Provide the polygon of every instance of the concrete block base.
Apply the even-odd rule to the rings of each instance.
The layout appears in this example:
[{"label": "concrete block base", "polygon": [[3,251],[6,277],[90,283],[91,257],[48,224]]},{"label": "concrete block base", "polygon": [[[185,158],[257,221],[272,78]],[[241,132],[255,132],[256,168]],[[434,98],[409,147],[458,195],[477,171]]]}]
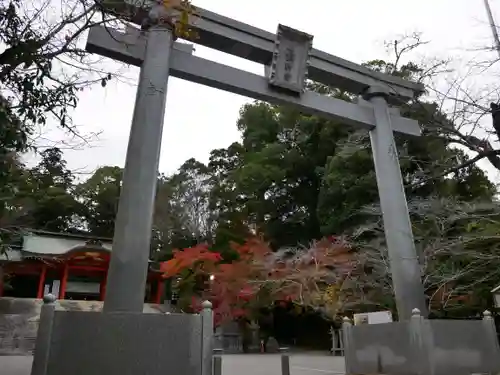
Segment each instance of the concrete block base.
[{"label": "concrete block base", "polygon": [[112,313],[65,311],[50,311],[50,305],[42,312],[31,375],[139,375],[144,374],[153,375],[202,375],[202,315],[174,314]]}]

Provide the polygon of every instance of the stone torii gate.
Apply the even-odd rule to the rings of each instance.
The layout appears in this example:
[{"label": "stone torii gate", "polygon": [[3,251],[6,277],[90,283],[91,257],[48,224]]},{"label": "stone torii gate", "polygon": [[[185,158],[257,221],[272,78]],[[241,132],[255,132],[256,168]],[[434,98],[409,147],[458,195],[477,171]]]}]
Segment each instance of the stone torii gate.
[{"label": "stone torii gate", "polygon": [[[276,35],[199,8],[190,23],[197,34],[196,43],[263,64],[268,76],[261,76],[195,56],[192,45],[174,42],[171,23],[164,21],[170,16],[161,5],[152,1],[114,0],[112,11],[129,14],[129,20],[142,25],[147,16],[150,27],[146,32],[129,26],[125,32],[95,26],[90,30],[86,50],[141,68],[116,224],[104,312],[139,312],[143,310],[144,290],[151,236],[152,219],[169,75],[204,85],[272,103],[293,105],[303,112],[341,121],[348,125],[369,130],[396,300],[400,319],[410,319],[412,309],[417,308],[425,314],[427,310],[421,278],[393,132],[416,136],[421,135],[418,122],[400,116],[398,109],[388,105],[409,99],[424,89],[421,85],[372,71],[361,66],[312,48],[312,36],[281,25]],[[361,96],[359,103],[351,103],[305,90],[306,77],[312,80],[333,86]]]}]

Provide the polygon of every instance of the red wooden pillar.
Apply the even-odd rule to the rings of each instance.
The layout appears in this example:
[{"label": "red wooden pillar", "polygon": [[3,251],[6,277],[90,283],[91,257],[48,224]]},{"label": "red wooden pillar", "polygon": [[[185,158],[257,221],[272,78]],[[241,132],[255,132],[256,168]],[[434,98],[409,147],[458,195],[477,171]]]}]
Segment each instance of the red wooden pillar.
[{"label": "red wooden pillar", "polygon": [[104,301],[106,293],[107,274],[107,271],[106,271],[103,276],[100,282],[100,296],[99,300],[102,301]]},{"label": "red wooden pillar", "polygon": [[41,273],[39,279],[37,295],[38,300],[39,299],[43,298],[45,283],[47,268],[46,264],[43,264],[41,269]]},{"label": "red wooden pillar", "polygon": [[59,294],[59,299],[61,300],[65,299],[66,290],[68,274],[68,265],[66,262],[64,265],[63,274],[61,280]]},{"label": "red wooden pillar", "polygon": [[3,297],[4,293],[4,275],[5,273],[1,265],[0,267],[0,297]]},{"label": "red wooden pillar", "polygon": [[157,287],[155,299],[154,303],[159,304],[161,303],[161,300],[164,293],[164,280],[163,278],[159,278],[157,282]]}]

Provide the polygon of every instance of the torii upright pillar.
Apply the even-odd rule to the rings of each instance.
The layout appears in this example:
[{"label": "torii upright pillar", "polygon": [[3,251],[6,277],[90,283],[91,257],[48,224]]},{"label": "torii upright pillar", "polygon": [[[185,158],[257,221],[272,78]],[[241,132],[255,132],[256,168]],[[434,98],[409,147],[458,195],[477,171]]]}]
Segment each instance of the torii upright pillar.
[{"label": "torii upright pillar", "polygon": [[167,88],[169,75],[170,54],[173,42],[173,30],[163,5],[158,5],[150,11],[148,20],[152,27],[148,29],[144,58],[141,68],[124,171],[123,182],[114,231],[113,248],[107,280],[103,312],[139,312],[143,311],[153,216],[163,127],[165,112]]},{"label": "torii upright pillar", "polygon": [[428,316],[423,285],[421,281],[421,271],[416,251],[412,229],[401,172],[398,153],[395,142],[389,109],[387,102],[388,92],[384,88],[373,86],[365,93],[364,98],[369,100],[373,104],[376,127],[370,131],[370,137],[384,227],[385,235],[389,258],[397,308],[400,320],[409,320],[413,309],[418,308],[424,316]]}]

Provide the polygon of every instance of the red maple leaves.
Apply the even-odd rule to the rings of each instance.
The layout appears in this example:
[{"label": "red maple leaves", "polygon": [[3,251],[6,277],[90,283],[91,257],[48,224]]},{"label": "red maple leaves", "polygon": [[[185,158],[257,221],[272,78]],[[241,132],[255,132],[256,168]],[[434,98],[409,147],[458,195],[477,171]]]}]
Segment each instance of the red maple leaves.
[{"label": "red maple leaves", "polygon": [[238,259],[227,264],[219,253],[211,251],[207,245],[200,245],[174,252],[173,259],[163,263],[161,267],[165,277],[186,277],[187,271],[191,278],[191,310],[200,311],[201,301],[207,299],[211,301],[213,305],[216,325],[223,321],[245,317],[250,318],[260,308],[279,301],[292,301],[302,305],[312,305],[320,302],[321,296],[320,289],[328,285],[340,283],[353,267],[353,258],[345,241],[337,238],[330,238],[314,243],[311,248],[298,250],[298,255],[283,257],[276,256],[265,242],[258,238],[251,238],[242,245],[232,243],[232,249],[238,254]]},{"label": "red maple leaves", "polygon": [[173,253],[173,258],[166,262],[161,263],[160,268],[166,278],[175,276],[185,269],[190,269],[194,271],[202,271],[203,269],[208,270],[223,259],[220,254],[209,250],[208,245],[204,244],[199,245],[181,250],[175,250]]}]

